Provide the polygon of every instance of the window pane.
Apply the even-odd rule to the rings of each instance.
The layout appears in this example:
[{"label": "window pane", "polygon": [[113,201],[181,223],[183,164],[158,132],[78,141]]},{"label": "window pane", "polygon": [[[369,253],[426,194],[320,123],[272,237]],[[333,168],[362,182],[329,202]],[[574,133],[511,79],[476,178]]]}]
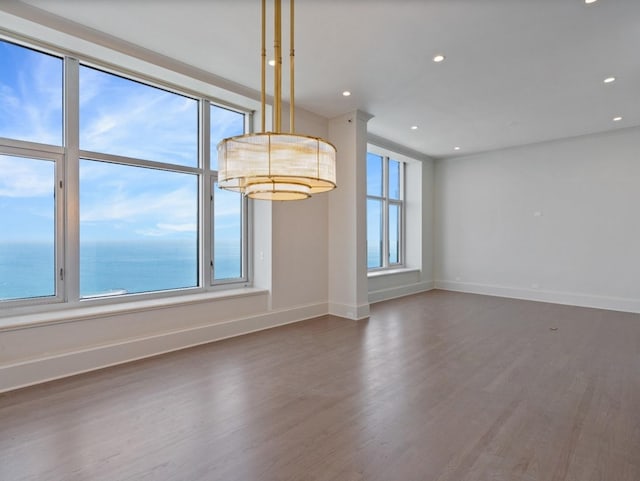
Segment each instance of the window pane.
[{"label": "window pane", "polygon": [[62,145],[62,81],[62,59],[4,41],[0,41],[0,137],[57,145]]},{"label": "window pane", "polygon": [[212,170],[218,170],[217,144],[225,138],[244,134],[244,114],[220,107],[215,105],[210,105],[210,164]]},{"label": "window pane", "polygon": [[198,166],[198,104],[196,100],[91,68],[81,65],[80,70],[80,149],[193,167]]},{"label": "window pane", "polygon": [[198,180],[196,175],[86,160],[81,160],[80,169],[80,293],[82,297],[136,293],[198,286]]},{"label": "window pane", "polygon": [[400,228],[401,226],[400,205],[390,204],[389,207],[388,219],[389,225],[389,264],[398,264],[400,261]]},{"label": "window pane", "polygon": [[382,201],[371,199],[367,199],[367,264],[368,268],[382,267],[382,231],[383,227],[382,214]]},{"label": "window pane", "polygon": [[242,277],[242,195],[238,193],[220,189],[214,183],[213,227],[214,231],[213,262],[214,280],[236,279]]},{"label": "window pane", "polygon": [[382,196],[382,180],[383,174],[382,165],[382,157],[367,152],[367,195],[378,196]]},{"label": "window pane", "polygon": [[400,178],[401,166],[400,162],[389,159],[389,163],[388,167],[389,171],[389,198],[394,199],[400,199]]},{"label": "window pane", "polygon": [[55,162],[0,155],[0,234],[0,300],[40,297],[55,295],[55,203],[54,197],[55,171]]}]

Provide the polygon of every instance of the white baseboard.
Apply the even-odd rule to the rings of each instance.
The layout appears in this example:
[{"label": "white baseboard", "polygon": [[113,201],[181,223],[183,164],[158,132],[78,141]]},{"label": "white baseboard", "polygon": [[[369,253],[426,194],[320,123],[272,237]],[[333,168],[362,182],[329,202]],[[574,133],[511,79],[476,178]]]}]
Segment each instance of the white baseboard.
[{"label": "white baseboard", "polygon": [[375,303],[401,297],[431,290],[435,288],[435,284],[432,280],[428,282],[422,282],[388,288],[369,292],[369,303]]},{"label": "white baseboard", "polygon": [[318,303],[284,310],[274,311],[263,314],[225,322],[162,333],[145,337],[131,339],[69,352],[48,355],[8,365],[0,366],[0,393],[11,390],[107,367],[236,336],[325,315],[329,312],[327,303]]},{"label": "white baseboard", "polygon": [[352,320],[360,320],[365,319],[369,317],[369,304],[365,304],[357,306],[355,305],[349,305],[337,303],[329,303],[329,314],[340,317]]},{"label": "white baseboard", "polygon": [[511,298],[544,302],[619,311],[635,313],[640,313],[640,299],[610,297],[568,292],[521,288],[462,282],[438,280],[435,284],[435,288],[445,290]]}]

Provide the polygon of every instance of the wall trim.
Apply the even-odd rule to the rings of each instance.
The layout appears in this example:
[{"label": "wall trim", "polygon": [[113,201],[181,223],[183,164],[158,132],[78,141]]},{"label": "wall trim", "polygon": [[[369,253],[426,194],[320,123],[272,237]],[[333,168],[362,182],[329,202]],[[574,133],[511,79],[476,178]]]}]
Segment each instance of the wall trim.
[{"label": "wall trim", "polygon": [[337,303],[329,303],[329,314],[335,316],[344,318],[352,320],[360,320],[365,319],[369,317],[370,309],[369,304],[363,304],[358,306],[354,305],[350,305]]},{"label": "wall trim", "polygon": [[372,291],[369,292],[369,303],[375,303],[415,294],[432,290],[436,287],[434,281],[427,281],[388,288]]},{"label": "wall trim", "polygon": [[72,351],[47,355],[0,366],[0,392],[4,392],[91,371],[192,347],[271,328],[327,315],[329,309],[326,302],[273,311],[254,316],[207,325],[165,332]]},{"label": "wall trim", "polygon": [[386,139],[371,133],[368,133],[368,143],[372,144],[380,148],[393,151],[406,157],[413,161],[417,160],[425,162],[434,160],[434,158],[422,153],[389,140]]},{"label": "wall trim", "polygon": [[611,297],[569,292],[521,288],[485,284],[439,280],[435,282],[435,288],[445,290],[494,296],[576,306],[634,313],[640,313],[640,299]]}]

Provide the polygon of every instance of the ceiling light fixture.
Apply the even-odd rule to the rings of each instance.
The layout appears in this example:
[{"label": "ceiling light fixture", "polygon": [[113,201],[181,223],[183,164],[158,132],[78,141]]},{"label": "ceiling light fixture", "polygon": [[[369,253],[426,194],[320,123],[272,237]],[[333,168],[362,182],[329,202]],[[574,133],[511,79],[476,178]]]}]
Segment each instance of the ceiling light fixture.
[{"label": "ceiling light fixture", "polygon": [[433,56],[433,62],[439,63],[445,60],[445,56],[440,54]]},{"label": "ceiling light fixture", "polygon": [[585,4],[591,4],[596,2],[598,0],[585,0]]},{"label": "ceiling light fixture", "polygon": [[620,116],[616,116],[618,117],[614,117],[612,120],[615,122],[618,122],[622,120],[624,118]]},{"label": "ceiling light fixture", "polygon": [[281,133],[282,91],[282,57],[281,53],[282,21],[281,0],[274,0],[274,31],[275,71],[273,113],[273,131],[265,132],[266,78],[266,0],[262,0],[261,83],[261,132],[242,135],[224,139],[217,145],[219,166],[218,183],[220,188],[237,192],[254,199],[273,200],[296,200],[308,198],[313,194],[333,190],[336,186],[336,149],[332,144],[320,138],[295,133],[294,76],[294,0],[290,0],[290,31],[289,35],[290,51],[290,133]]},{"label": "ceiling light fixture", "polygon": [[611,83],[615,81],[617,79],[614,77],[608,77],[606,78],[605,78],[603,82],[609,84],[607,83]]},{"label": "ceiling light fixture", "polygon": [[410,127],[412,131],[413,130],[418,130],[419,127],[416,125],[414,125]]},{"label": "ceiling light fixture", "polygon": [[461,147],[457,146],[456,146],[452,149],[455,151],[457,151],[461,150]]},{"label": "ceiling light fixture", "polygon": [[351,92],[347,90],[346,90],[342,92],[342,95],[346,97],[351,96]]}]

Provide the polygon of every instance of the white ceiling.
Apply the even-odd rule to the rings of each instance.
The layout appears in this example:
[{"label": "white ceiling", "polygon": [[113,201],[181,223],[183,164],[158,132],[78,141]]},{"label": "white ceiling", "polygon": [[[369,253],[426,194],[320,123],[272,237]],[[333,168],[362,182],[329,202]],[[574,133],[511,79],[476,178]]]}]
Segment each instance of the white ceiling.
[{"label": "white ceiling", "polygon": [[[360,108],[375,116],[369,123],[369,132],[434,157],[444,157],[640,125],[640,0],[600,0],[588,6],[581,0],[296,0],[296,102],[302,108],[329,118]],[[25,0],[29,4],[85,26],[112,35],[254,89],[259,89],[259,0]],[[447,59],[438,65],[431,60],[436,53],[443,53]],[[614,75],[618,80],[605,86],[603,78]],[[346,88],[354,93],[348,99],[340,94]],[[623,116],[621,122],[612,122],[614,116]]]}]

